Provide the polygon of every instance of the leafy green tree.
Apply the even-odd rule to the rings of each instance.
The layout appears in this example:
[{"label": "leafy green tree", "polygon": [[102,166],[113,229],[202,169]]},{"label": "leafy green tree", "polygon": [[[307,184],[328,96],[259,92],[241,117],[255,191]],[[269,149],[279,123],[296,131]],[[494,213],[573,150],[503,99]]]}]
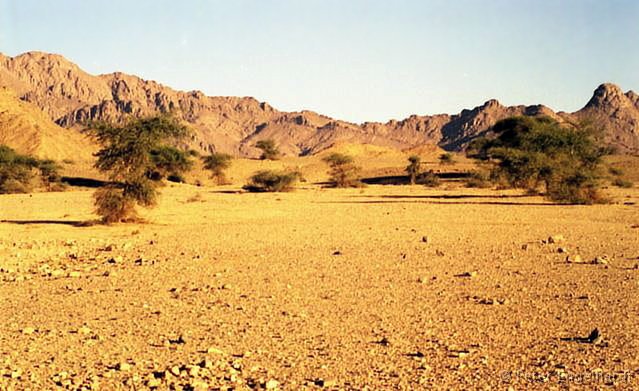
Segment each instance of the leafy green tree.
[{"label": "leafy green tree", "polygon": [[413,155],[408,158],[409,164],[405,169],[409,177],[410,184],[413,185],[416,183],[417,176],[419,175],[421,166],[421,158],[417,155]]},{"label": "leafy green tree", "polygon": [[278,160],[281,155],[279,150],[274,140],[272,139],[264,139],[266,140],[261,140],[256,143],[255,147],[263,151],[260,159],[265,160]]},{"label": "leafy green tree", "polygon": [[359,179],[361,168],[354,164],[354,159],[349,155],[338,153],[333,153],[321,159],[330,166],[329,176],[330,176],[329,180],[332,186],[340,188],[355,187],[361,187],[362,185]]},{"label": "leafy green tree", "polygon": [[136,219],[135,205],[150,207],[156,204],[159,182],[149,178],[149,173],[157,169],[152,152],[162,150],[165,143],[182,139],[188,134],[187,129],[175,117],[166,114],[158,116],[138,119],[132,119],[123,125],[116,125],[103,122],[93,123],[89,131],[103,148],[95,154],[98,158],[94,166],[101,171],[107,173],[110,184],[97,190],[94,196],[97,213],[101,216],[105,223],[109,223],[131,221]]},{"label": "leafy green tree", "polygon": [[232,160],[232,156],[228,154],[222,153],[213,153],[210,155],[203,158],[205,168],[211,171],[211,177],[216,179],[218,185],[225,184],[227,181],[225,172],[231,165]]},{"label": "leafy green tree", "polygon": [[504,178],[514,187],[535,191],[541,186],[545,187],[547,197],[555,201],[567,203],[592,203],[602,200],[598,193],[597,171],[606,150],[597,145],[594,131],[585,127],[578,126],[574,128],[567,127],[548,117],[511,117],[498,122],[492,129],[495,135],[492,139],[479,139],[471,144],[467,152],[469,156],[494,162],[493,178]]}]

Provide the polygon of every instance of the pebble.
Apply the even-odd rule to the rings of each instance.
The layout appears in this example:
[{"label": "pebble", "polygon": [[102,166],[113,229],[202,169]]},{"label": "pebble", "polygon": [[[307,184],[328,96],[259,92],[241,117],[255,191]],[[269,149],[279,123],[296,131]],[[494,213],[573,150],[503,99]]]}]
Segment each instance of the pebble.
[{"label": "pebble", "polygon": [[563,235],[551,235],[547,240],[547,242],[551,244],[560,243],[565,241],[565,239]]},{"label": "pebble", "polygon": [[32,327],[27,327],[22,330],[22,334],[29,335],[34,334],[36,330]]},{"label": "pebble", "polygon": [[116,370],[117,369],[120,371],[130,371],[132,368],[131,364],[124,362],[117,364]]},{"label": "pebble", "polygon": [[81,275],[81,273],[77,271],[73,271],[68,273],[68,277],[73,278],[79,278]]},{"label": "pebble", "polygon": [[271,379],[272,380],[267,381],[265,385],[265,388],[268,389],[275,389],[279,386],[279,382],[275,380]]}]

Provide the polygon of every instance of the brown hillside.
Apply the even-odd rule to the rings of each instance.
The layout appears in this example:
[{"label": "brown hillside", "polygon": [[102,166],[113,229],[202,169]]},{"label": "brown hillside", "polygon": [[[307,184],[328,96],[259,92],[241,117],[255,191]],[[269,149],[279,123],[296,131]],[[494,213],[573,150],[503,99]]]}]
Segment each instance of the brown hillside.
[{"label": "brown hillside", "polygon": [[87,160],[92,159],[92,153],[95,149],[91,142],[85,137],[76,131],[63,128],[55,124],[43,113],[36,106],[18,99],[14,92],[4,88],[0,88],[0,145],[8,145],[22,153],[33,155],[42,158],[48,158],[58,160]]},{"label": "brown hillside", "polygon": [[435,144],[447,150],[461,150],[471,140],[489,130],[496,121],[512,115],[545,115],[570,122],[587,119],[594,120],[605,129],[605,139],[622,152],[639,153],[639,96],[631,91],[625,94],[618,87],[608,84],[600,86],[591,100],[583,109],[575,113],[556,113],[544,105],[524,106],[504,106],[495,100],[490,100],[480,106],[452,115],[412,116],[400,121],[392,120],[385,123],[369,122],[360,125],[333,119],[310,111],[280,112],[268,104],[249,97],[209,97],[198,91],[185,92],[177,91],[157,83],[121,73],[92,76],[61,56],[39,52],[31,52],[14,57],[0,56],[0,85],[15,91],[20,98],[37,106],[53,121],[65,128],[82,128],[90,120],[122,121],[129,116],[139,116],[172,111],[181,117],[194,131],[190,146],[204,152],[221,151],[244,157],[257,157],[259,152],[253,146],[259,139],[272,138],[277,142],[285,155],[314,154],[340,143],[363,143],[394,148],[405,149],[424,144]]}]

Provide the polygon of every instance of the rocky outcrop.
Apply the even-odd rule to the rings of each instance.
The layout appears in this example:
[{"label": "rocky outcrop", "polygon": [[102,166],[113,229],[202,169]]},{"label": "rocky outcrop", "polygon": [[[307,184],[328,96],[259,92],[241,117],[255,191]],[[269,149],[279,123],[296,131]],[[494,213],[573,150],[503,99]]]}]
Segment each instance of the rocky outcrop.
[{"label": "rocky outcrop", "polygon": [[595,91],[593,96],[584,108],[572,115],[578,120],[592,122],[594,126],[603,130],[604,140],[622,153],[639,153],[639,96],[631,90],[625,93],[618,86],[607,83],[599,86]]},{"label": "rocky outcrop", "polygon": [[55,123],[65,128],[81,128],[95,120],[121,122],[132,116],[137,117],[172,111],[194,130],[189,145],[203,152],[222,151],[241,156],[258,156],[258,151],[253,147],[257,140],[273,137],[285,154],[294,155],[316,153],[339,142],[364,143],[403,149],[425,144],[436,144],[448,150],[461,150],[474,138],[487,132],[496,121],[514,115],[544,115],[570,122],[588,119],[595,121],[605,129],[605,139],[621,151],[639,153],[639,96],[631,91],[624,94],[616,85],[604,84],[597,89],[593,97],[583,109],[575,113],[556,113],[544,105],[526,106],[504,106],[494,99],[472,109],[453,115],[443,114],[427,116],[414,115],[402,120],[392,120],[385,123],[373,122],[355,124],[333,119],[310,111],[292,112],[280,112],[264,102],[248,97],[209,97],[198,91],[183,92],[134,76],[120,73],[92,76],[61,56],[39,52],[32,52],[13,57],[0,56],[0,85],[12,90],[22,99],[38,107]]}]

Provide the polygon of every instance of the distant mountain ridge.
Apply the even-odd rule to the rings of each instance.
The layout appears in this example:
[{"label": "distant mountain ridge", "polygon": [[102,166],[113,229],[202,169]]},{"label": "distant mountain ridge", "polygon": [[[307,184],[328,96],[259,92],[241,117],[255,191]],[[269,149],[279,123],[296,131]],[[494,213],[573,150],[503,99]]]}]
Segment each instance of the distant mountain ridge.
[{"label": "distant mountain ridge", "polygon": [[504,106],[494,99],[472,109],[453,115],[444,114],[420,116],[414,115],[400,121],[392,120],[385,123],[371,122],[356,124],[334,119],[311,111],[287,112],[278,111],[268,104],[249,97],[209,97],[198,91],[184,92],[171,89],[156,82],[117,72],[98,76],[90,75],[60,55],[37,52],[30,52],[14,57],[0,56],[0,86],[12,91],[22,100],[37,106],[54,123],[63,128],[81,128],[90,120],[121,121],[130,116],[143,116],[172,110],[195,131],[189,145],[204,152],[220,151],[253,158],[259,152],[253,147],[256,141],[266,138],[273,138],[287,155],[314,154],[340,142],[363,143],[403,149],[425,144],[434,144],[448,150],[460,150],[471,140],[489,130],[496,121],[512,115],[545,115],[564,121],[594,120],[605,129],[605,140],[622,152],[639,154],[639,95],[631,91],[624,93],[614,84],[603,84],[596,89],[593,96],[584,108],[574,113],[556,113],[544,105],[524,106]]}]

